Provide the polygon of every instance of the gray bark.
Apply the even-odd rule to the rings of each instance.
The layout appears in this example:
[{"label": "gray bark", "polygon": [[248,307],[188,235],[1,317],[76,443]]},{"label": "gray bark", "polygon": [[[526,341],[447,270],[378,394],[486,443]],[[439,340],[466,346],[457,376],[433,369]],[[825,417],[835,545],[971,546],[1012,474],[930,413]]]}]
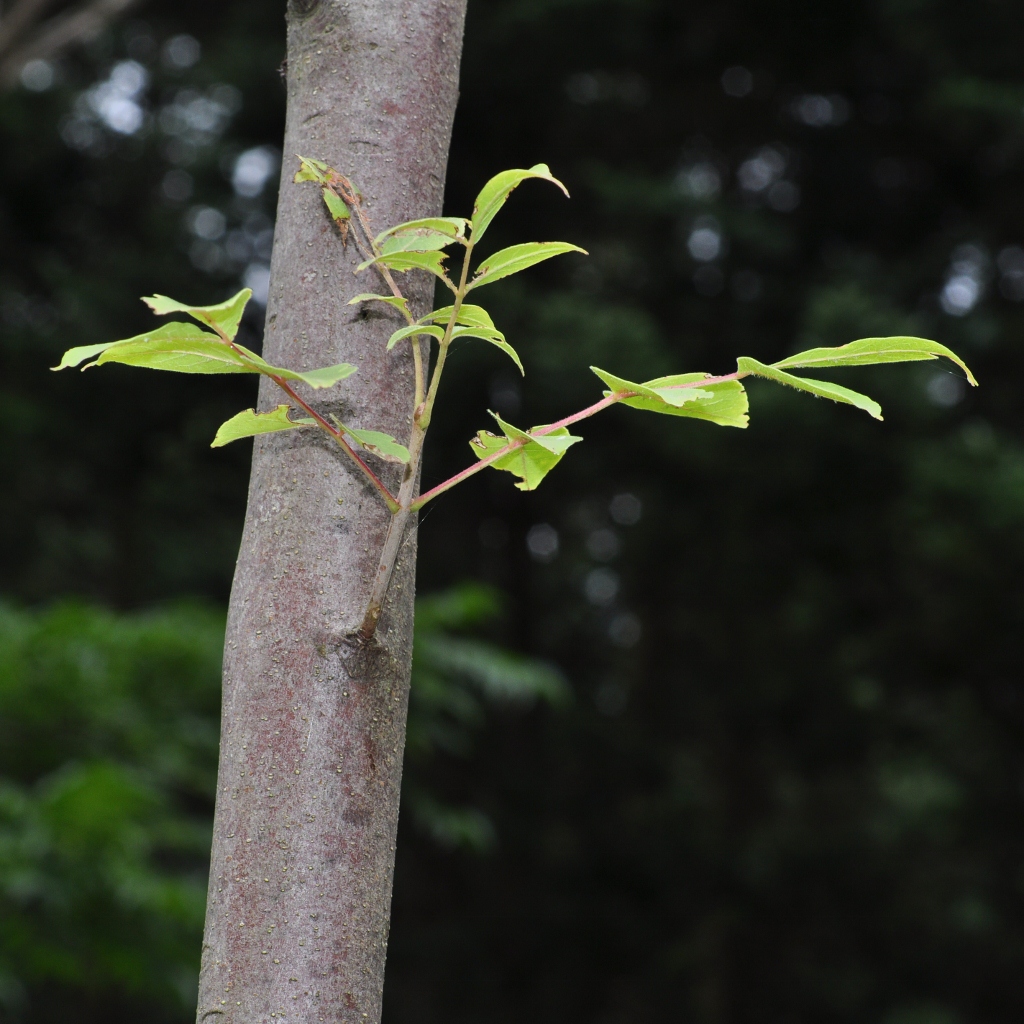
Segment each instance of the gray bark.
[{"label": "gray bark", "polygon": [[[274,1015],[303,1024],[323,1021],[374,1024],[380,1019],[411,657],[416,523],[409,524],[377,638],[367,645],[356,638],[390,518],[380,498],[328,438],[311,430],[256,439],[246,521],[230,606],[225,653],[220,768],[197,1020],[262,1024]],[[363,314],[345,303],[357,292],[381,290],[369,274],[353,277],[357,252],[344,249],[314,185],[292,185],[296,154],[322,159],[355,180],[365,195],[365,210],[378,230],[404,220],[439,213],[456,93],[466,0],[291,0],[288,21],[288,115],[264,355],[273,363],[304,370],[348,360],[360,371],[331,391],[302,394],[322,413],[332,412],[349,425],[409,436],[414,379],[408,345],[386,353],[386,339],[399,323],[388,312]],[[429,309],[433,281],[407,275],[401,280],[418,313]],[[264,379],[258,404],[265,411],[286,400]],[[399,477],[386,466],[380,475],[395,491]]]}]

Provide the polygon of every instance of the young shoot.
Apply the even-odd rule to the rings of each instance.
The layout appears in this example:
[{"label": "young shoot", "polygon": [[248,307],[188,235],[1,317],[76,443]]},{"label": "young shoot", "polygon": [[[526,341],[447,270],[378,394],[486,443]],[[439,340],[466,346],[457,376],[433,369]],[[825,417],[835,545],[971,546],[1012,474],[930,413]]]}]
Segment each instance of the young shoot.
[{"label": "young shoot", "polygon": [[[410,344],[415,374],[411,432],[403,442],[368,426],[355,427],[324,416],[296,388],[319,390],[333,387],[357,372],[348,362],[304,372],[273,366],[235,341],[242,315],[252,294],[248,288],[220,305],[193,307],[159,295],[144,300],[156,314],[185,313],[198,323],[172,322],[135,338],[69,349],[56,369],[117,363],[188,373],[248,373],[269,376],[287,399],[270,412],[242,411],[222,425],[212,443],[215,448],[244,437],[287,430],[321,430],[376,490],[392,517],[359,632],[365,641],[373,639],[409,518],[433,499],[487,467],[514,475],[521,490],[534,490],[580,438],[569,428],[618,403],[638,410],[707,421],[722,426],[747,427],[748,400],[742,379],[757,376],[859,409],[881,421],[881,406],[868,396],[830,382],[795,374],[790,371],[928,360],[944,357],[960,366],[972,386],[978,382],[957,354],[935,341],[903,336],[860,339],[838,347],[809,349],[769,365],[749,357],[738,358],[736,371],[719,377],[692,371],[637,383],[591,366],[604,387],[603,398],[553,423],[521,429],[490,412],[499,432],[481,429],[469,443],[475,463],[422,493],[418,488],[424,445],[451,344],[460,339],[480,339],[498,348],[525,374],[522,360],[483,306],[477,304],[476,290],[561,254],[586,251],[567,242],[526,242],[494,252],[473,266],[476,247],[514,189],[528,179],[544,180],[569,193],[544,164],[505,171],[491,179],[479,193],[470,218],[432,217],[402,223],[374,235],[363,205],[363,197],[350,180],[321,161],[301,157],[295,183],[310,182],[319,188],[344,244],[351,240],[363,259],[355,271],[376,273],[383,285],[382,293],[360,293],[350,303],[381,303],[396,309],[407,323],[392,334],[386,348]],[[394,277],[415,270],[433,274],[451,294],[451,303],[416,318]],[[378,461],[403,464],[401,483],[394,494],[373,469]]]}]

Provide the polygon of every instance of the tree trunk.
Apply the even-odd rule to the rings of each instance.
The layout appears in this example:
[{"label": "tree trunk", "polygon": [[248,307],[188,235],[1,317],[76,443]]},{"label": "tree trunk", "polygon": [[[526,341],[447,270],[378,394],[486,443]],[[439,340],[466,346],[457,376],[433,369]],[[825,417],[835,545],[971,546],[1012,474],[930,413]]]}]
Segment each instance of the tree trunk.
[{"label": "tree trunk", "polygon": [[[357,637],[390,517],[379,497],[320,432],[296,431],[256,439],[246,521],[230,604],[225,653],[221,752],[197,1021],[262,1024],[274,1016],[300,1024],[324,1021],[377,1024],[381,1011],[413,632],[415,522],[408,528],[376,641],[366,644]],[[360,371],[328,393],[310,392],[303,397],[350,425],[408,437],[413,403],[413,375],[408,346],[384,350],[398,319],[345,304],[356,292],[380,290],[370,275],[352,276],[358,254],[343,245],[315,187],[292,185],[296,154],[322,159],[354,179],[365,195],[365,211],[378,228],[440,211],[456,91],[466,0],[290,0],[288,20],[288,115],[264,354],[274,363],[303,370],[348,360]],[[405,291],[420,314],[430,308],[434,280],[405,278]],[[264,378],[259,402],[264,411],[285,400]]]}]

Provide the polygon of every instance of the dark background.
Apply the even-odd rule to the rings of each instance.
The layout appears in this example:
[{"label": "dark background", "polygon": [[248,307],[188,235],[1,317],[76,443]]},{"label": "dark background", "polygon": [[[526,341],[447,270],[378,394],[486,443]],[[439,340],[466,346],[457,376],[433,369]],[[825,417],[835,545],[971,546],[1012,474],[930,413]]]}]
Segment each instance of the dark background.
[{"label": "dark background", "polygon": [[[385,1010],[389,1024],[448,1022],[1010,1024],[1024,1015],[1024,811],[1022,327],[1024,288],[1024,7],[1009,0],[736,0],[471,0],[447,209],[465,215],[480,184],[498,170],[545,160],[574,193],[570,203],[545,184],[524,184],[491,230],[493,244],[562,237],[588,248],[495,287],[486,300],[528,368],[524,386],[497,351],[468,348],[450,362],[425,474],[433,482],[464,466],[488,405],[521,425],[550,421],[600,397],[592,362],[632,380],[691,370],[728,373],[741,353],[769,361],[809,346],[902,332],[934,338],[963,354],[982,384],[969,392],[948,364],[879,368],[835,377],[881,400],[887,420],[754,382],[747,432],[617,409],[582,426],[584,438],[535,494],[518,493],[507,474],[485,473],[436,503],[423,521],[419,592],[445,592],[421,622],[559,666],[574,698],[496,703],[420,655],[408,783],[416,804],[402,814]],[[215,758],[220,630],[244,511],[249,446],[208,449],[217,424],[253,400],[252,383],[106,368],[86,375],[48,373],[66,347],[133,335],[152,322],[136,297],[158,291],[194,302],[216,301],[265,273],[284,109],[282,2],[147,2],[87,47],[30,72],[0,99],[0,667],[0,1019],[33,1024],[192,1019]],[[258,309],[245,327],[258,343]]]}]

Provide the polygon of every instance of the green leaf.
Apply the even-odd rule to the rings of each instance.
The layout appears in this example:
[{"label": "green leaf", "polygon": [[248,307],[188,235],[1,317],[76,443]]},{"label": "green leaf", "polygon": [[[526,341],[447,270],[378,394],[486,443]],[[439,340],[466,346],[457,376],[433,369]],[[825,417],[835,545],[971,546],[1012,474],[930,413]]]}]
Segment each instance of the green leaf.
[{"label": "green leaf", "polygon": [[315,389],[322,389],[330,387],[356,372],[356,366],[346,363],[338,364],[309,371],[298,371],[269,364],[263,358],[235,342],[234,348],[244,363],[251,367],[249,371],[279,377],[285,380],[302,382]]},{"label": "green leaf", "polygon": [[862,394],[829,382],[798,377],[787,373],[773,366],[769,366],[749,357],[740,357],[737,362],[738,368],[741,372],[753,374],[838,402],[849,404],[861,409],[878,420],[883,420],[881,407],[877,402]]},{"label": "green leaf", "polygon": [[745,390],[738,381],[719,382],[695,387],[697,383],[708,379],[708,375],[703,373],[673,375],[638,384],[615,376],[594,366],[590,368],[611,390],[605,394],[631,392],[632,396],[621,400],[623,404],[633,408],[663,414],[703,419],[725,426],[745,428],[748,422],[748,404]]},{"label": "green leaf", "polygon": [[415,251],[420,252],[441,249],[464,238],[467,222],[461,218],[425,218],[398,225],[381,234],[375,241],[384,254],[402,251]]},{"label": "green leaf", "polygon": [[422,335],[428,335],[442,341],[444,334],[444,330],[438,326],[420,325],[412,325],[400,329],[394,332],[391,336],[387,345],[387,349],[390,350],[400,341],[408,337]]},{"label": "green leaf", "polygon": [[243,313],[252,295],[251,289],[246,288],[224,302],[216,305],[201,307],[190,306],[161,295],[148,296],[142,300],[158,315],[166,315],[173,312],[185,312],[201,323],[219,330],[232,340],[236,336]]},{"label": "green leaf", "polygon": [[117,345],[123,345],[131,343],[143,343],[153,341],[189,339],[199,338],[206,341],[214,336],[188,322],[173,322],[162,326],[150,332],[128,339],[72,348],[65,353],[59,365],[51,369],[56,371],[79,365],[83,362],[92,358]]},{"label": "green leaf", "polygon": [[106,349],[96,361],[97,365],[113,362],[156,369],[186,373],[216,374],[221,373],[259,373],[259,368],[216,337],[193,327],[198,336],[160,339],[152,338],[140,341],[130,340],[116,344]]},{"label": "green leaf", "polygon": [[350,213],[346,205],[330,188],[325,186],[322,193],[326,205],[333,219],[340,224],[342,221],[346,221],[350,219]]},{"label": "green leaf", "polygon": [[403,464],[407,464],[411,458],[409,450],[386,433],[372,430],[358,430],[342,423],[336,416],[331,416],[337,426],[356,441],[357,446],[386,461]]},{"label": "green leaf", "polygon": [[213,334],[187,322],[172,322],[152,332],[121,341],[71,349],[66,353],[57,369],[78,365],[85,360],[98,355],[96,362],[88,365],[99,365],[111,362],[184,373],[261,373],[301,382],[317,389],[329,387],[356,372],[355,366],[345,363],[304,372],[273,366],[240,344],[229,345]]},{"label": "green leaf", "polygon": [[293,179],[296,184],[306,181],[313,181],[323,184],[329,179],[330,169],[328,165],[321,161],[299,156],[300,168]]},{"label": "green leaf", "polygon": [[609,388],[611,393],[634,393],[654,405],[667,405],[671,407],[679,407],[687,403],[711,398],[711,393],[700,389],[692,388],[667,388],[662,393],[644,384],[639,384],[617,377],[592,365],[591,369]]},{"label": "green leaf", "polygon": [[410,233],[386,238],[381,247],[382,255],[390,255],[396,252],[424,252],[442,249],[453,243],[455,239],[439,233],[424,230],[417,233]]},{"label": "green leaf", "polygon": [[580,247],[565,242],[552,242],[540,243],[534,242],[520,244],[501,250],[490,257],[479,266],[467,290],[484,285],[519,272],[548,259],[561,254],[571,252],[588,253]]},{"label": "green leaf", "polygon": [[506,447],[513,441],[526,442],[490,464],[493,468],[509,472],[521,479],[516,488],[526,491],[534,490],[561,459],[568,448],[583,439],[572,435],[563,427],[543,435],[535,434],[542,427],[534,427],[532,432],[523,431],[509,424],[492,412],[491,414],[503,431],[504,438],[482,430],[470,443],[471,448],[478,459],[485,459]]},{"label": "green leaf", "polygon": [[425,270],[443,279],[444,277],[443,262],[447,254],[440,251],[428,252],[395,252],[368,260],[360,264],[357,268],[357,273],[376,264],[382,264],[393,270],[401,272],[407,272],[411,270]]},{"label": "green leaf", "polygon": [[475,327],[462,326],[453,328],[452,335],[452,340],[459,338],[478,338],[488,342],[509,356],[517,366],[521,374],[525,377],[525,372],[520,358],[512,346],[507,343],[503,334],[495,329],[490,329]]},{"label": "green leaf", "polygon": [[894,337],[861,339],[839,347],[829,348],[817,348],[796,354],[772,365],[778,368],[803,368],[860,365],[930,360],[943,356],[951,360],[963,370],[972,386],[977,386],[977,382],[967,365],[950,349],[938,343],[922,338],[898,336]]},{"label": "green leaf", "polygon": [[[644,383],[644,387],[654,391],[659,395],[659,401],[655,402],[643,397],[624,399],[622,404],[635,408],[670,415],[702,419],[724,426],[746,428],[748,424],[748,401],[746,392],[742,384],[735,380],[704,384],[698,389],[684,387],[706,379],[710,376],[703,373],[689,373],[658,378]],[[710,397],[676,406],[672,392],[678,390],[696,390]]]},{"label": "green leaf", "polygon": [[423,218],[401,223],[382,232],[375,240],[377,244],[381,244],[388,236],[410,233],[417,233],[424,230],[443,234],[454,240],[463,237],[468,223],[464,218],[446,217],[435,217],[431,218]]},{"label": "green leaf", "polygon": [[476,198],[472,216],[473,238],[474,244],[482,237],[487,227],[506,202],[510,194],[521,182],[530,178],[539,178],[555,184],[568,197],[568,189],[552,175],[547,164],[538,164],[529,169],[511,169],[500,173],[488,181]]},{"label": "green leaf", "polygon": [[356,296],[347,303],[350,305],[368,301],[379,301],[390,305],[404,312],[408,312],[408,301],[405,297],[391,296],[387,296],[369,293],[364,293]]},{"label": "green leaf", "polygon": [[[460,307],[456,322],[460,325],[493,329],[495,326],[489,314],[483,307],[464,303]],[[454,306],[448,306],[433,311],[421,320],[447,324],[454,310]]]},{"label": "green leaf", "polygon": [[328,388],[355,373],[357,368],[353,364],[344,363],[302,372],[271,366],[260,360],[265,368],[262,372],[269,372],[288,380],[300,381],[315,389],[323,389]]},{"label": "green leaf", "polygon": [[59,364],[50,370],[56,371],[77,366],[81,363],[96,356],[118,342],[108,342],[85,346],[73,347],[65,352]]},{"label": "green leaf", "polygon": [[298,428],[315,425],[315,421],[309,417],[294,421],[288,418],[289,406],[283,403],[270,413],[256,413],[252,408],[239,413],[221,425],[210,447],[221,447],[235,440],[260,434]]}]

